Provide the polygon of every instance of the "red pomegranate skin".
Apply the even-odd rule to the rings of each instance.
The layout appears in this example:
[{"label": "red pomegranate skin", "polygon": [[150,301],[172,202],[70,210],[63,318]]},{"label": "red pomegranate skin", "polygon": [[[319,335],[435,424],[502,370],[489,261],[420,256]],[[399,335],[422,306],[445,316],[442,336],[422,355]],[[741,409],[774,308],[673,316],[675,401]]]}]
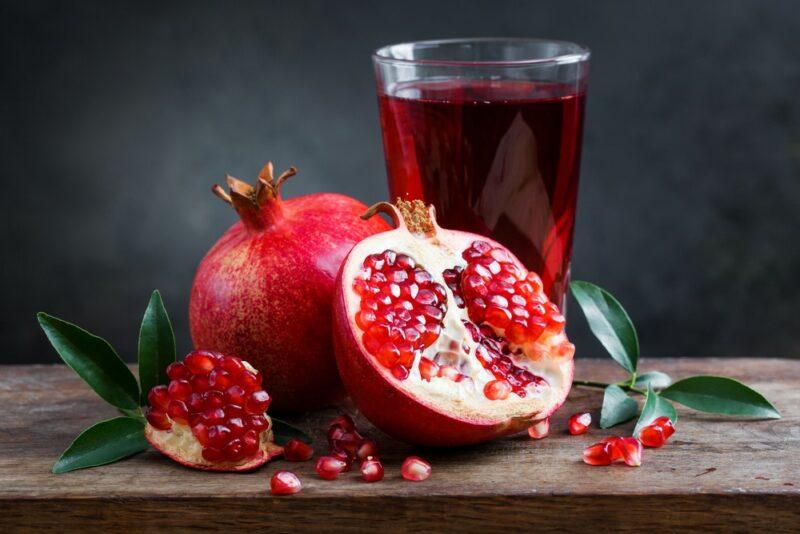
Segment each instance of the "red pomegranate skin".
[{"label": "red pomegranate skin", "polygon": [[294,412],[312,410],[344,398],[344,391],[337,370],[332,347],[332,302],[335,280],[342,261],[353,245],[370,235],[388,229],[388,224],[380,218],[360,219],[367,207],[357,200],[339,194],[319,193],[283,200],[278,195],[261,206],[262,224],[255,224],[245,215],[227,231],[206,255],[198,267],[191,292],[189,314],[191,335],[195,347],[237,355],[247,360],[263,374],[264,387],[274,399],[272,409],[276,412]]}]

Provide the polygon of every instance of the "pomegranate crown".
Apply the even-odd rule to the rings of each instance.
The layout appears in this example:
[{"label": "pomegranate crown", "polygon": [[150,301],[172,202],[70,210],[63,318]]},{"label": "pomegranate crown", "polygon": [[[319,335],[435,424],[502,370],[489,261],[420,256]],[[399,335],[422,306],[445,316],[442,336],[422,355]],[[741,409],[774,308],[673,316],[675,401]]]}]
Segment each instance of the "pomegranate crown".
[{"label": "pomegranate crown", "polygon": [[212,192],[235,209],[246,226],[251,229],[257,230],[265,228],[281,217],[280,197],[280,188],[286,180],[297,173],[297,169],[293,166],[282,172],[278,177],[274,178],[274,169],[273,164],[270,160],[259,172],[255,187],[226,173],[226,182],[230,191],[225,191],[223,187],[218,184],[212,185]]},{"label": "pomegranate crown", "polygon": [[426,206],[422,200],[417,199],[408,201],[397,198],[394,204],[387,202],[380,202],[370,206],[361,218],[366,220],[378,213],[384,213],[388,215],[392,218],[395,225],[399,227],[406,227],[411,233],[427,235],[436,233],[435,210],[433,206]]}]

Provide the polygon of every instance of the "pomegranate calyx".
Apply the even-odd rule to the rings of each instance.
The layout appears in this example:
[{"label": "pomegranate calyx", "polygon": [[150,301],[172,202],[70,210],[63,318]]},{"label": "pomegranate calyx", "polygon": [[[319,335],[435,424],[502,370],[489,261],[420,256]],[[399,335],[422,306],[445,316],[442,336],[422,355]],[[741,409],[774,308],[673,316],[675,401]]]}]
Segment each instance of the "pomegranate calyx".
[{"label": "pomegranate calyx", "polygon": [[226,192],[219,184],[212,185],[212,192],[235,209],[247,228],[253,230],[262,230],[270,226],[282,218],[280,191],[282,184],[289,178],[297,173],[296,167],[291,167],[279,175],[276,180],[273,176],[273,165],[270,160],[259,173],[255,187],[230,175],[226,175],[226,182],[230,191]]},{"label": "pomegranate calyx", "polygon": [[387,202],[380,202],[373,205],[360,217],[365,220],[379,213],[385,213],[391,217],[395,226],[407,228],[412,234],[422,234],[426,236],[432,235],[436,233],[436,227],[433,216],[433,207],[426,206],[422,201],[418,199],[407,201],[397,198],[394,204]]}]

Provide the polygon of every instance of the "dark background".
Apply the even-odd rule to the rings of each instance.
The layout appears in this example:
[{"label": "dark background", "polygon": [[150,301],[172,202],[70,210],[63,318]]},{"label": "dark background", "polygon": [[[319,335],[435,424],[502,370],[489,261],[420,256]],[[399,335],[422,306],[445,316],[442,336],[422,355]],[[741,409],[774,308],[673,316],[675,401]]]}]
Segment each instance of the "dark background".
[{"label": "dark background", "polygon": [[[224,2],[217,3],[3,2],[0,142],[2,153],[2,362],[43,362],[56,360],[33,316],[38,309],[69,319],[109,339],[126,359],[134,359],[138,324],[152,288],[161,288],[184,351],[189,345],[185,308],[196,262],[236,217],[208,188],[226,172],[251,180],[268,157],[281,168],[295,163],[302,173],[285,187],[286,196],[333,189],[371,203],[387,195],[369,52],[383,43],[429,38],[479,36],[540,36],[581,42],[593,50],[573,274],[608,287],[625,305],[637,324],[645,355],[800,355],[800,239],[800,16],[795,2],[669,2],[656,9],[648,2],[440,2],[407,0],[403,2]],[[570,332],[582,357],[600,354],[574,304],[570,310]]]}]

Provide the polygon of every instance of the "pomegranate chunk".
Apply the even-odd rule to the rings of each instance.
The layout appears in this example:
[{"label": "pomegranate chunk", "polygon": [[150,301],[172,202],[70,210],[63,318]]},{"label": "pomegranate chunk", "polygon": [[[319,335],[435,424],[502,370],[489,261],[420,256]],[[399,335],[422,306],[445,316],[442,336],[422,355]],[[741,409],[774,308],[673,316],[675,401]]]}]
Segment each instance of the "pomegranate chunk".
[{"label": "pomegranate chunk", "polygon": [[302,487],[302,484],[299,478],[292,472],[279,470],[275,472],[270,480],[270,490],[273,495],[286,495],[295,494],[301,491]]},{"label": "pomegranate chunk", "polygon": [[376,482],[382,480],[384,476],[384,469],[380,461],[369,455],[361,464],[360,468],[363,480],[367,482]]},{"label": "pomegranate chunk", "polygon": [[411,481],[422,481],[427,479],[431,473],[431,465],[424,460],[416,456],[409,456],[403,463],[401,467],[401,474],[404,479]]},{"label": "pomegranate chunk", "polygon": [[[146,416],[149,425],[145,430],[145,436],[155,448],[183,464],[204,469],[231,471],[256,468],[280,450],[277,446],[270,448],[269,435],[261,435],[269,430],[269,423],[265,413],[271,400],[266,391],[260,389],[261,375],[252,371],[238,358],[203,350],[192,351],[182,362],[175,362],[168,366],[167,373],[171,380],[168,385],[159,385],[152,388],[147,396],[150,407]],[[184,445],[170,443],[170,437],[181,434],[177,432],[163,434],[158,431],[176,430],[175,425],[185,425],[200,446],[196,452],[186,452]]]},{"label": "pomegranate chunk", "polygon": [[313,448],[299,439],[293,438],[288,441],[284,446],[284,457],[287,461],[294,462],[300,462],[310,460],[313,455]]},{"label": "pomegranate chunk", "polygon": [[569,418],[568,425],[569,433],[573,435],[579,435],[586,432],[592,420],[591,414],[587,413],[576,413]]}]

